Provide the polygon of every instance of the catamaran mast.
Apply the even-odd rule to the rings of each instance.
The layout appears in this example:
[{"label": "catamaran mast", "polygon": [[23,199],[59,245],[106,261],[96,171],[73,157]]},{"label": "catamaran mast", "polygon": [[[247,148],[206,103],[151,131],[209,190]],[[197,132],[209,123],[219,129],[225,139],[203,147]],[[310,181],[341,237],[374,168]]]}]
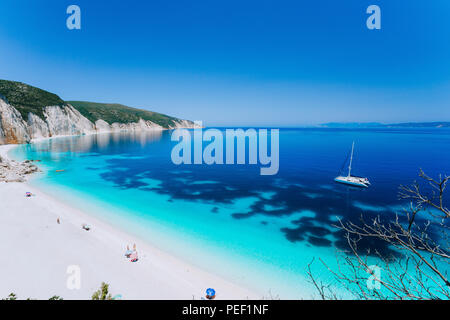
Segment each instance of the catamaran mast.
[{"label": "catamaran mast", "polygon": [[349,177],[351,176],[351,169],[353,156],[354,150],[354,142],[353,140],[352,147],[351,156],[349,166],[348,178]]}]

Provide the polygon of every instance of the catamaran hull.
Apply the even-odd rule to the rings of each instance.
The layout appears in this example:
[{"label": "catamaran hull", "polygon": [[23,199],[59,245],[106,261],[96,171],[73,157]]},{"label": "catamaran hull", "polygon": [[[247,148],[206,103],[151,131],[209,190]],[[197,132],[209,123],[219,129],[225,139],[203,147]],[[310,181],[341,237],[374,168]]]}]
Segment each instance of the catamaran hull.
[{"label": "catamaran hull", "polygon": [[338,177],[333,180],[336,181],[336,182],[348,185],[364,188],[367,188],[368,186],[368,185],[362,182],[353,181],[345,180],[347,179],[342,179]]}]

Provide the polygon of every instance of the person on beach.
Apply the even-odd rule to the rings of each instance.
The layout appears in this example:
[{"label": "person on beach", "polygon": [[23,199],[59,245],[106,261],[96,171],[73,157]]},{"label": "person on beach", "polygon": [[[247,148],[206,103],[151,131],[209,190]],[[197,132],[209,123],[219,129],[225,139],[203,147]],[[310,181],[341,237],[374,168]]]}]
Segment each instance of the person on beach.
[{"label": "person on beach", "polygon": [[133,252],[132,249],[131,251],[128,244],[126,248],[127,248],[127,249],[125,253],[126,258],[130,258],[130,257]]},{"label": "person on beach", "polygon": [[130,262],[137,262],[138,260],[138,254],[136,248],[136,244],[133,244],[133,250],[130,250],[128,245],[127,244],[127,249],[125,253],[125,256],[130,259]]},{"label": "person on beach", "polygon": [[130,256],[130,260],[131,258],[130,262],[137,262],[138,260],[138,256],[137,251],[134,251]]}]

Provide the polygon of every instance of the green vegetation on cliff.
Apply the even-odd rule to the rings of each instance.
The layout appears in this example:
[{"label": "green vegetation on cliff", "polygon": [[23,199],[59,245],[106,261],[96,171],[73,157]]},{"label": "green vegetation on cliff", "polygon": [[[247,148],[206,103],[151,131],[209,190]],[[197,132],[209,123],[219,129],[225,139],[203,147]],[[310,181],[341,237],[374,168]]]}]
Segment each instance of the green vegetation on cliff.
[{"label": "green vegetation on cliff", "polygon": [[45,106],[60,106],[64,104],[64,101],[57,95],[35,87],[19,82],[4,80],[0,80],[0,94],[6,98],[10,104],[16,108],[21,114],[24,120],[28,120],[28,114],[31,112],[44,119],[43,111]]},{"label": "green vegetation on cliff", "polygon": [[178,119],[169,116],[154,112],[130,107],[119,104],[110,104],[81,101],[68,101],[67,103],[71,104],[77,110],[85,117],[91,121],[94,122],[100,119],[105,120],[109,125],[115,122],[122,123],[130,123],[139,121],[139,119],[148,120],[160,125],[166,128],[174,124],[174,120]]},{"label": "green vegetation on cliff", "polygon": [[20,82],[5,80],[0,80],[0,95],[6,98],[9,103],[19,111],[25,121],[27,121],[30,111],[45,121],[44,112],[44,108],[48,106],[62,106],[69,103],[85,117],[93,122],[101,119],[105,121],[109,124],[116,123],[128,123],[137,122],[141,119],[153,122],[160,125],[165,128],[172,126],[179,119],[162,114],[146,110],[138,109],[118,104],[110,104],[79,101],[64,101],[57,95],[46,91]]}]

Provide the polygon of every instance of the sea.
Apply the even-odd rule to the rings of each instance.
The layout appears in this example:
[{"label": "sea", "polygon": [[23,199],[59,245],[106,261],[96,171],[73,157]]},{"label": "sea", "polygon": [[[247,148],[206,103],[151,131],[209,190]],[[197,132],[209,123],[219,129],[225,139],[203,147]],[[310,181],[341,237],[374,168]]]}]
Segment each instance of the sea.
[{"label": "sea", "polygon": [[[387,221],[406,214],[410,201],[399,198],[399,187],[420,181],[419,173],[421,169],[431,177],[450,174],[450,130],[443,128],[386,128],[374,129],[280,128],[279,133],[279,169],[276,175],[260,175],[261,164],[173,164],[171,153],[178,142],[171,139],[173,131],[118,133],[53,138],[26,145],[21,145],[11,151],[10,155],[17,160],[34,159],[44,172],[29,182],[42,190],[92,215],[198,267],[261,293],[261,298],[303,299],[320,298],[309,274],[321,282],[333,286],[344,298],[347,294],[330,270],[338,270],[347,255],[351,255],[345,233],[336,226],[340,220],[358,222],[360,218],[370,219],[380,216]],[[369,258],[375,266],[381,257],[402,256],[396,249],[381,241],[362,240],[357,248],[363,252],[370,248]],[[353,141],[355,145],[351,174],[367,177],[372,184],[367,188],[358,188],[335,183],[334,178],[340,173],[347,173],[348,157]],[[223,133],[227,128],[217,128]]]}]

